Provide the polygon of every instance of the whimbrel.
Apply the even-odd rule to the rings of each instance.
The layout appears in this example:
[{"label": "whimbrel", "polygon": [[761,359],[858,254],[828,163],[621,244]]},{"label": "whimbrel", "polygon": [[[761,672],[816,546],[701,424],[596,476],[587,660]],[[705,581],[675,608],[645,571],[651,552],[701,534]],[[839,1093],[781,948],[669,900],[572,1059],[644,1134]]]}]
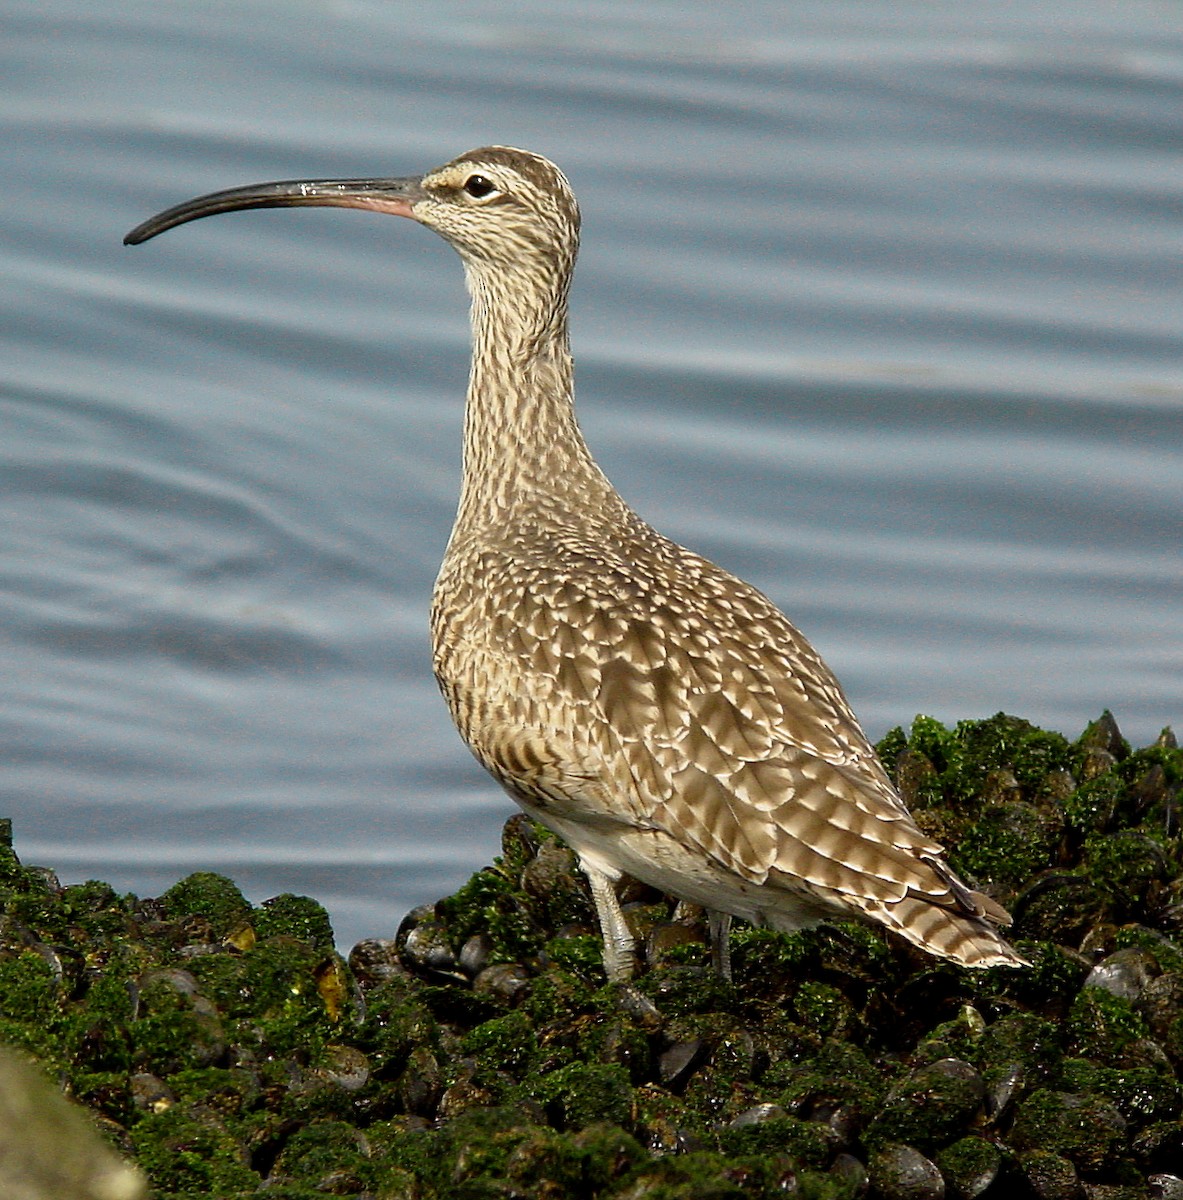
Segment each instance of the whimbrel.
[{"label": "whimbrel", "polygon": [[263,183],[207,195],[167,210],[127,234],[132,245],[193,219],[243,208],[340,205],[409,217],[441,234],[461,254],[472,299],[473,355],[465,418],[463,477],[457,516],[433,595],[431,622],[434,670],[456,726],[474,754],[526,812],[570,844],[587,876],[602,929],[608,978],[624,982],[634,969],[634,940],[613,886],[624,873],[708,909],[716,968],[728,973],[727,936],[732,916],[789,932],[831,917],[877,921],[926,951],[974,967],[1025,963],[994,929],[1010,919],[996,902],[963,884],[945,863],[942,848],[918,828],[862,731],[837,681],[811,645],[763,593],[656,532],[629,508],[593,459],[574,417],[567,299],[578,246],[579,210],[564,174],[546,158],[518,149],[496,146],[474,150],[420,177]]}]

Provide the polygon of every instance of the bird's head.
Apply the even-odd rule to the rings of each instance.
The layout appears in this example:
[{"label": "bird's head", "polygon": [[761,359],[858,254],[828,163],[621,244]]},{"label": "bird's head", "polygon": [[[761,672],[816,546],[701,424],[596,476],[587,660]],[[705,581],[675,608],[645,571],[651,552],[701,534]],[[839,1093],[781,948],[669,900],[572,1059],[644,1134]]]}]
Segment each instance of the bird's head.
[{"label": "bird's head", "polygon": [[550,161],[538,155],[513,148],[494,146],[471,151],[423,176],[417,184],[421,196],[411,202],[411,216],[442,234],[476,270],[485,262],[503,270],[533,263],[552,263],[574,257],[579,228],[579,209],[564,174]]},{"label": "bird's head", "polygon": [[124,239],[126,244],[138,244],[190,220],[241,209],[298,206],[339,206],[389,213],[411,218],[436,231],[455,247],[471,270],[481,276],[487,268],[516,275],[523,270],[569,271],[578,245],[579,209],[564,175],[552,162],[537,154],[509,147],[493,146],[473,150],[419,177],[282,181],[251,185],[205,195],[168,209],[133,229]]}]

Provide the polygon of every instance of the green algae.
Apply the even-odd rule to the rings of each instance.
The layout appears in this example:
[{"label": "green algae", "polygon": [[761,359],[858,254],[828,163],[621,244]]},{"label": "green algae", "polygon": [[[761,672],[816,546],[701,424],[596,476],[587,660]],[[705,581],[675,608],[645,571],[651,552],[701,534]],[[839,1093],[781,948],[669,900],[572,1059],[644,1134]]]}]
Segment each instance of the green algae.
[{"label": "green algae", "polygon": [[1110,827],[1117,812],[1119,802],[1125,790],[1125,784],[1116,772],[1107,772],[1082,784],[1061,801],[1061,808],[1067,825],[1072,832],[1079,835],[1092,831],[1099,834],[1103,833]]},{"label": "green algae", "polygon": [[251,913],[251,907],[235,884],[223,876],[209,872],[196,872],[179,881],[159,899],[166,916],[174,920],[182,920],[197,916],[208,922],[211,933],[216,937],[225,937],[238,925],[247,921]]},{"label": "green algae", "polygon": [[1148,1029],[1144,1019],[1129,1000],[1100,988],[1084,988],[1074,1000],[1064,1026],[1065,1039],[1068,1046],[1081,1054],[1108,1064],[1117,1064],[1131,1045],[1147,1037]]},{"label": "green algae", "polygon": [[398,937],[346,962],[333,950],[330,920],[315,899],[286,895],[253,907],[227,878],[199,871],[154,901],[119,895],[100,881],[61,888],[49,870],[26,867],[0,835],[0,1038],[35,1052],[146,1171],[159,1198],[205,1195],[301,1200],[326,1193],[389,1200],[775,1196],[854,1198],[897,1149],[926,1155],[952,1196],[1108,1187],[1115,1196],[1183,1163],[1183,945],[1183,870],[1176,809],[1183,780],[1183,754],[1170,739],[1132,751],[1106,715],[1074,743],[1002,714],[949,728],[927,717],[889,735],[880,750],[926,830],[948,842],[952,862],[1011,910],[1028,969],[973,972],[929,959],[876,927],[844,922],[786,936],[740,925],[732,932],[733,983],[711,974],[702,921],[644,888],[629,889],[623,903],[650,957],[631,988],[605,985],[588,891],[567,848],[520,816],[507,821],[500,858],[448,899],[410,915]]},{"label": "green algae", "polygon": [[1078,1095],[1047,1089],[1038,1089],[1020,1103],[1012,1131],[1012,1143],[1018,1150],[1037,1149],[1048,1151],[1072,1162],[1082,1173],[1095,1176],[1118,1160],[1126,1139],[1127,1123],[1115,1106],[1107,1099],[1093,1095]]},{"label": "green algae", "polygon": [[16,1024],[29,1024],[41,1022],[54,1027],[64,1010],[61,984],[50,962],[31,948],[17,952],[13,957],[0,959],[0,1015]]},{"label": "green algae", "polygon": [[952,857],[958,870],[973,878],[1015,888],[1056,858],[1063,831],[1063,823],[1056,813],[1022,801],[991,804],[967,830],[963,842]]},{"label": "green algae", "polygon": [[1064,1052],[1064,1039],[1060,1022],[1028,1012],[1015,1012],[1002,1017],[984,1030],[980,1038],[967,1046],[967,1056],[981,1071],[989,1085],[1018,1065],[1029,1077],[1033,1085],[1053,1079]]},{"label": "green algae", "polygon": [[[935,1161],[952,1196],[973,1197],[980,1196],[997,1181],[1006,1164],[1002,1150],[992,1142],[971,1134],[944,1147],[936,1156]],[[1013,1177],[1007,1181],[1013,1188],[1017,1182]]]},{"label": "green algae", "polygon": [[730,1156],[786,1154],[800,1165],[821,1170],[827,1166],[832,1156],[832,1139],[819,1123],[786,1115],[737,1126],[733,1124],[722,1130],[718,1137],[719,1149]]},{"label": "green algae", "polygon": [[953,1059],[942,1059],[919,1068],[897,1083],[888,1094],[882,1107],[866,1128],[862,1140],[871,1147],[891,1142],[909,1144],[927,1152],[945,1145],[967,1128],[972,1128],[978,1116],[984,1111],[985,1087],[982,1077],[966,1063]]},{"label": "green algae", "polygon": [[290,937],[309,944],[321,950],[332,950],[335,940],[328,913],[318,902],[309,897],[290,894],[284,894],[262,903],[254,921],[254,932],[257,938]]},{"label": "green algae", "polygon": [[216,1011],[188,986],[192,978],[182,971],[159,970],[151,972],[138,981],[138,1012],[128,1025],[133,1065],[143,1068],[150,1066],[159,1074],[169,1075],[190,1065],[207,1066],[218,1060],[226,1049],[226,1036],[223,1024]]},{"label": "green algae", "polygon": [[1111,1068],[1100,1066],[1086,1059],[1068,1058],[1062,1063],[1059,1074],[1060,1088],[1070,1093],[1095,1095],[1109,1099],[1128,1122],[1139,1125],[1178,1118],[1181,1110],[1181,1089],[1172,1072],[1148,1067]]},{"label": "green algae", "polygon": [[489,938],[492,945],[490,962],[514,962],[538,953],[543,943],[544,929],[534,919],[514,880],[494,867],[478,872],[452,896],[439,903],[440,919],[448,930],[454,949],[458,952],[469,937],[480,934]]},{"label": "green algae", "polygon": [[816,981],[807,981],[798,988],[794,1000],[794,1009],[799,1023],[823,1038],[835,1036],[852,1037],[858,1033],[860,1020],[858,1010],[843,991],[834,985]]},{"label": "green algae", "polygon": [[573,1062],[528,1081],[525,1094],[543,1108],[551,1122],[559,1129],[581,1128],[601,1119],[620,1125],[628,1124],[632,1111],[632,1085],[627,1072],[620,1064]]},{"label": "green algae", "polygon": [[478,1058],[489,1069],[507,1072],[516,1079],[520,1079],[526,1074],[534,1057],[537,1041],[533,1024],[523,1012],[511,1012],[484,1022],[466,1033],[461,1044],[462,1053]]}]

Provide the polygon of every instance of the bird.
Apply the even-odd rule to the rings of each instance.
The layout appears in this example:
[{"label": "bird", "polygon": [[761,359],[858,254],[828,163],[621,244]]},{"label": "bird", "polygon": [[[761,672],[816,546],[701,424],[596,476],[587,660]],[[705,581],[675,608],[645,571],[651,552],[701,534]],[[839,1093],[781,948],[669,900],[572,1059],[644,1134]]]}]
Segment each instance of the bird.
[{"label": "bird", "polygon": [[464,418],[462,478],[456,517],[433,592],[430,618],[433,670],[455,724],[474,756],[527,814],[569,844],[586,876],[603,938],[603,963],[609,981],[627,985],[636,968],[636,941],[617,895],[622,877],[632,877],[707,911],[714,970],[730,978],[729,935],[732,918],[790,933],[828,919],[858,919],[886,927],[931,955],[973,968],[1028,965],[997,931],[1011,919],[998,902],[962,882],[946,862],[944,848],[920,829],[861,728],[836,678],[811,644],[764,593],[653,529],[627,504],[595,461],[575,417],[568,298],[579,244],[580,210],[567,178],[547,157],[514,147],[493,145],[472,150],[418,177],[273,181],[204,195],[164,211],[131,230],[124,243],[138,244],[188,221],[235,210],[295,206],[348,207],[410,218],[440,235],[460,254],[471,299],[472,356]]}]

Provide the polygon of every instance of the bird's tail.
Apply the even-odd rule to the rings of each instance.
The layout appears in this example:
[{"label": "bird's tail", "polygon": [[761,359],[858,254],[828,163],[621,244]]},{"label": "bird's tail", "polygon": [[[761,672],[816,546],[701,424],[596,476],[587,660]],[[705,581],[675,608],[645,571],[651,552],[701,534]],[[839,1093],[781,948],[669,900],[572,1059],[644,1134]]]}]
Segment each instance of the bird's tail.
[{"label": "bird's tail", "polygon": [[980,893],[966,890],[976,912],[959,912],[919,895],[909,895],[897,902],[885,905],[873,915],[916,946],[932,954],[950,959],[968,967],[983,968],[998,966],[1028,967],[1029,962],[1016,952],[997,932],[995,924],[1010,924],[1009,915],[997,903]]}]

